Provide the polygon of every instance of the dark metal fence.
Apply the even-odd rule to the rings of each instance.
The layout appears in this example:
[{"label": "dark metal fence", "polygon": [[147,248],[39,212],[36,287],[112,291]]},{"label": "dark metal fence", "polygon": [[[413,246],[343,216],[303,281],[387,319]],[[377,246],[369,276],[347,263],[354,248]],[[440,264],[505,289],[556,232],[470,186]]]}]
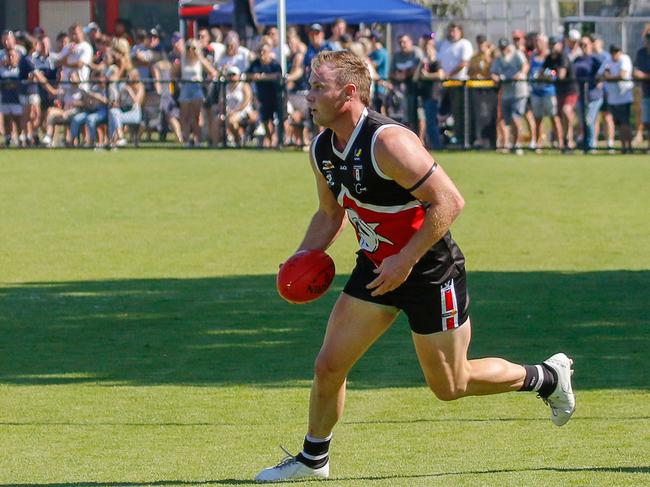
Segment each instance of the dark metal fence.
[{"label": "dark metal fence", "polygon": [[[566,80],[539,79],[512,81],[475,80],[413,83],[396,86],[385,83],[374,88],[373,107],[416,131],[430,148],[458,150],[544,150],[548,149],[594,151],[626,148],[620,143],[629,139],[628,126],[637,149],[648,147],[648,134],[638,131],[643,110],[650,111],[648,81],[592,79]],[[285,80],[234,81],[221,77],[212,81],[166,80],[144,79],[145,95],[137,113],[123,124],[132,143],[137,146],[142,142],[173,147],[175,142],[204,147],[277,147],[289,145],[305,146],[318,129],[312,122],[302,92],[291,92]],[[0,128],[9,146],[35,146],[42,145],[77,146],[98,145],[97,137],[87,131],[110,124],[111,113],[116,116],[133,109],[125,100],[126,87],[138,84],[127,80],[80,83],[32,82],[2,79],[0,83],[0,107],[5,121]],[[241,111],[236,102],[242,98],[243,86],[248,86],[252,94],[250,106]],[[71,126],[89,114],[103,113],[89,126],[85,118],[80,130],[71,134]],[[511,85],[525,86],[525,96],[513,96]],[[554,87],[555,93],[540,94],[539,88],[546,85]],[[32,126],[30,140],[25,136],[30,118]],[[620,104],[622,90],[629,101]],[[40,112],[37,117],[32,106],[37,104]],[[105,138],[103,145],[116,142]],[[173,135],[175,127],[181,139]]]}]

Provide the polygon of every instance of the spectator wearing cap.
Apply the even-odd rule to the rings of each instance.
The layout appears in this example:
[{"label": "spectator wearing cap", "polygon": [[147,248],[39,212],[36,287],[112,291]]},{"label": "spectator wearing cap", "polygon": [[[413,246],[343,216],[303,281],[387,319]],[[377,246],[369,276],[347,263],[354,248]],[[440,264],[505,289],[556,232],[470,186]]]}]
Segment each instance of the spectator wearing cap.
[{"label": "spectator wearing cap", "polygon": [[[447,38],[438,46],[438,58],[446,79],[463,81],[468,79],[467,69],[473,53],[471,42],[463,37],[463,30],[460,24],[453,22],[447,26]],[[454,119],[454,132],[460,144],[464,144],[465,136],[465,114],[464,89],[461,82],[460,86],[451,86],[443,90],[442,112],[451,113]],[[446,105],[450,109],[445,109]]]},{"label": "spectator wearing cap", "polygon": [[180,60],[181,56],[185,49],[185,42],[183,36],[178,32],[173,32],[170,38],[171,51],[169,52],[168,57],[173,66],[180,64]]},{"label": "spectator wearing cap", "polygon": [[570,29],[567,34],[565,48],[564,47],[565,54],[572,63],[578,56],[582,55],[582,51],[580,47],[580,41],[582,36],[579,30],[575,29]]},{"label": "spectator wearing cap", "polygon": [[386,86],[388,81],[390,64],[387,50],[382,43],[382,36],[380,32],[376,31],[371,31],[370,42],[371,40],[371,48],[369,52],[369,58],[372,63],[379,78],[373,99],[373,107],[377,112],[382,112],[383,101],[386,94]]},{"label": "spectator wearing cap", "polygon": [[634,68],[634,77],[639,80],[642,80],[641,85],[641,122],[645,130],[648,143],[648,147],[650,150],[650,28],[649,26],[644,34],[645,46],[638,50],[635,57]]},{"label": "spectator wearing cap", "polygon": [[327,50],[335,50],[333,46],[326,40],[323,26],[317,22],[310,25],[308,35],[309,40],[303,61],[304,73],[304,79],[307,84],[311,73],[311,61],[320,51]]},{"label": "spectator wearing cap", "polygon": [[[615,129],[612,115],[609,110],[608,103],[607,85],[603,84],[603,103],[600,110],[601,116],[596,119],[594,130],[596,141],[600,132],[601,120],[602,120],[604,127],[604,133],[608,148],[613,151]],[[603,38],[596,34],[592,34],[593,44],[593,54],[599,59],[601,66],[610,61],[611,61],[611,54],[605,48]]]},{"label": "spectator wearing cap", "polygon": [[561,144],[561,150],[571,150],[575,148],[574,135],[575,111],[575,105],[577,104],[578,96],[573,65],[565,54],[563,48],[563,43],[561,38],[552,36],[549,40],[549,44],[550,52],[545,61],[543,67],[544,71],[548,73],[552,73],[551,77],[555,82],[558,107],[563,125],[562,130],[564,136],[564,140]]},{"label": "spectator wearing cap", "polygon": [[95,22],[91,22],[83,29],[87,39],[90,44],[93,48],[94,51],[97,51],[99,42],[102,36],[102,32],[100,26]]},{"label": "spectator wearing cap", "polygon": [[338,18],[334,20],[331,26],[331,35],[328,40],[329,43],[333,50],[342,50],[343,48],[341,41],[342,36],[347,35],[347,23],[343,18]]},{"label": "spectator wearing cap", "polygon": [[500,54],[492,64],[491,71],[493,80],[501,84],[501,106],[504,122],[506,126],[506,147],[518,154],[523,154],[520,144],[522,120],[526,111],[526,106],[529,93],[529,87],[526,81],[529,68],[528,62],[524,54],[506,39],[502,38],[498,43]]},{"label": "spectator wearing cap", "polygon": [[282,72],[280,64],[274,59],[272,46],[268,44],[262,44],[258,50],[258,57],[252,62],[248,72],[247,78],[255,82],[255,92],[259,106],[259,111],[260,119],[263,125],[265,134],[263,144],[264,147],[277,147],[278,141],[274,123],[280,121],[281,86],[279,82]]},{"label": "spectator wearing cap", "polygon": [[405,108],[402,122],[416,131],[418,130],[418,120],[417,105],[418,89],[417,84],[413,79],[421,60],[421,58],[414,47],[411,37],[407,34],[403,34],[398,37],[400,50],[394,54],[392,58],[389,76],[394,87],[404,95],[405,103]]},{"label": "spectator wearing cap", "polygon": [[613,59],[601,66],[599,73],[607,83],[609,109],[612,114],[615,125],[618,127],[623,153],[631,152],[632,148],[631,146],[632,134],[630,123],[631,108],[633,100],[633,93],[634,83],[632,79],[633,66],[630,58],[627,54],[623,53],[621,47],[616,45],[610,45],[610,53]]},{"label": "spectator wearing cap", "polygon": [[476,35],[476,41],[477,49],[471,59],[468,68],[468,76],[470,80],[480,80],[481,84],[476,84],[470,91],[470,96],[472,112],[472,137],[473,145],[477,147],[496,147],[496,118],[498,99],[497,93],[491,80],[491,66],[496,56],[494,45],[488,41],[485,35]]},{"label": "spectator wearing cap", "polygon": [[241,147],[245,141],[246,127],[257,122],[258,116],[257,112],[253,109],[253,94],[250,84],[241,80],[241,72],[237,66],[230,66],[225,73],[227,81],[225,92],[225,112],[227,133],[237,147]]},{"label": "spectator wearing cap", "polygon": [[601,65],[600,60],[593,53],[592,39],[588,36],[583,36],[579,44],[582,54],[575,59],[573,64],[580,93],[580,101],[579,103],[582,115],[581,119],[583,123],[583,148],[585,152],[593,150],[597,147],[594,128],[596,120],[603,102],[603,95],[602,84],[596,79]]},{"label": "spectator wearing cap", "polygon": [[531,106],[536,125],[536,152],[540,152],[544,144],[544,118],[548,117],[551,121],[553,130],[560,149],[563,149],[563,133],[561,121],[558,112],[555,81],[557,76],[555,71],[545,67],[545,62],[549,55],[549,39],[541,33],[536,39],[535,48],[530,57],[529,79],[531,79]]}]

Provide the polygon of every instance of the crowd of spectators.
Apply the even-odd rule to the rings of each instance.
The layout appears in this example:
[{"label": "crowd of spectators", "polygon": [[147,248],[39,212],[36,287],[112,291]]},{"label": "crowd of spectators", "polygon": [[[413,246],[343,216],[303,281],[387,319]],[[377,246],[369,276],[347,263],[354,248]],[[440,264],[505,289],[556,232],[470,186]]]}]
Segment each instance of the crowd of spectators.
[{"label": "crowd of spectators", "polygon": [[399,47],[390,58],[379,31],[365,28],[351,29],[341,18],[326,28],[319,24],[288,27],[286,47],[287,73],[283,79],[279,62],[281,45],[277,27],[269,27],[249,46],[242,46],[236,31],[216,27],[199,29],[196,38],[185,39],[177,32],[168,37],[158,29],[127,31],[125,22],[116,23],[113,35],[105,35],[97,24],[74,25],[51,40],[40,27],[30,33],[3,31],[0,58],[0,129],[5,146],[123,147],[130,136],[136,144],[140,139],[175,140],[188,147],[257,145],[267,147],[286,145],[307,146],[318,127],[313,126],[306,102],[311,59],[321,50],[348,49],[365,59],[373,81],[371,96],[373,108],[411,127],[428,147],[436,149],[448,146],[492,148],[520,153],[526,148],[537,151],[550,146],[566,152],[577,147],[589,151],[602,147],[613,150],[616,138],[623,153],[631,151],[634,140],[639,146],[650,127],[650,27],[644,34],[645,43],[633,60],[616,45],[605,48],[601,38],[571,30],[563,37],[513,31],[511,39],[501,38],[495,45],[483,36],[477,36],[475,46],[464,37],[461,24],[449,23],[444,40],[428,33],[415,41],[407,34],[398,36]]},{"label": "crowd of spectators", "polygon": [[[592,34],[584,35],[573,28],[564,37],[514,31],[511,38],[501,38],[494,46],[482,34],[476,37],[476,48],[463,35],[462,25],[452,23],[448,26],[446,38],[437,43],[433,34],[423,36],[417,46],[407,34],[399,38],[399,51],[392,58],[388,80],[391,90],[398,86],[404,95],[403,119],[431,148],[439,148],[451,142],[467,147],[490,147],[522,154],[525,148],[539,152],[545,147],[553,147],[566,152],[578,148],[588,152],[603,148],[611,151],[618,146],[624,154],[632,151],[633,143],[642,147],[644,137],[650,148],[650,26],[643,32],[644,46],[638,50],[633,60],[617,44],[605,49],[602,38]],[[601,128],[603,144],[599,144]]]}]

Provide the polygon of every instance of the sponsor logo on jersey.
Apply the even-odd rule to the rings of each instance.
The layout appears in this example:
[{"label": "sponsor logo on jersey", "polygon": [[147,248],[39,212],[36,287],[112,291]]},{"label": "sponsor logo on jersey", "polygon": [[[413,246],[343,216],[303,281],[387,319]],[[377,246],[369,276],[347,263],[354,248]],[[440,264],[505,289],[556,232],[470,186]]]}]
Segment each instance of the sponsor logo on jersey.
[{"label": "sponsor logo on jersey", "polygon": [[360,182],[363,178],[363,166],[361,165],[354,165],[353,168],[353,174],[355,181]]},{"label": "sponsor logo on jersey", "polygon": [[323,170],[333,170],[334,168],[334,167],[333,163],[329,160],[323,160],[322,162],[322,166]]},{"label": "sponsor logo on jersey", "polygon": [[362,149],[360,148],[354,152],[354,157],[356,160],[360,159],[362,153]]},{"label": "sponsor logo on jersey", "polygon": [[350,221],[356,228],[359,240],[359,244],[361,249],[371,253],[377,251],[381,243],[386,243],[390,245],[394,245],[394,243],[376,232],[376,229],[379,225],[379,223],[368,223],[362,220],[358,214],[352,209],[348,208],[347,211],[348,217]]}]

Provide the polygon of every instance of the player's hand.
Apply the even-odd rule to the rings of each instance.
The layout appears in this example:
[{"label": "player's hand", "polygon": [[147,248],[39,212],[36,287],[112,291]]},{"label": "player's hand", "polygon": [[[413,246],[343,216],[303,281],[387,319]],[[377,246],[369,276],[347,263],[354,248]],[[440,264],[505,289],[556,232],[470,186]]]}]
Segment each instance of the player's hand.
[{"label": "player's hand", "polygon": [[411,272],[413,266],[402,254],[395,254],[384,259],[379,267],[373,271],[379,276],[367,285],[367,289],[374,289],[371,293],[372,296],[382,295],[397,288],[407,279]]}]

